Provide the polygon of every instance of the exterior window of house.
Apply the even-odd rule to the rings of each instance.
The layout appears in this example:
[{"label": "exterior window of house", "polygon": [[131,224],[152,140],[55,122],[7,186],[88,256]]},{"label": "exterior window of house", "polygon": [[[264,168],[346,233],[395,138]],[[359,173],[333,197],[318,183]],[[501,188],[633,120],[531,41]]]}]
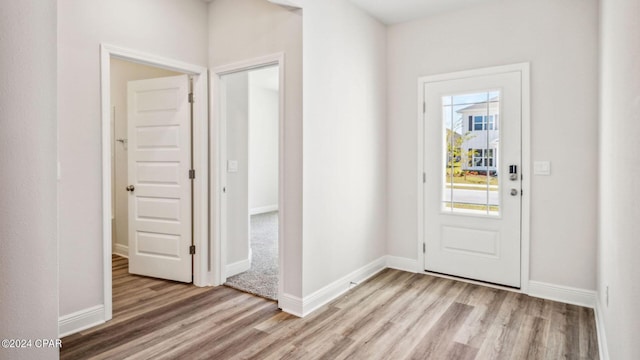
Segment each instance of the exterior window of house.
[{"label": "exterior window of house", "polygon": [[474,123],[473,130],[475,131],[479,131],[484,130],[484,117],[482,116],[474,116]]},{"label": "exterior window of house", "polygon": [[472,159],[471,157],[469,166],[474,167],[494,167],[494,149],[470,149],[472,154]]},{"label": "exterior window of house", "polygon": [[473,122],[472,131],[498,130],[498,115],[481,116],[479,115],[473,117]]},{"label": "exterior window of house", "polygon": [[482,149],[474,149],[472,153],[473,155],[471,161],[471,166],[474,167],[478,167],[482,166],[483,154],[482,155],[483,151]]}]

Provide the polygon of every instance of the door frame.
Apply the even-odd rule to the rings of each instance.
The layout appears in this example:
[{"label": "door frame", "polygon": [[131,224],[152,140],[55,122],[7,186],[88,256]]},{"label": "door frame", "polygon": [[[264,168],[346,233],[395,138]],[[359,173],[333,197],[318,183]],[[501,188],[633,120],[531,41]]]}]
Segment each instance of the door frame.
[{"label": "door frame", "polygon": [[193,219],[194,223],[193,240],[197,250],[193,258],[193,284],[200,287],[212,285],[212,277],[208,266],[209,242],[209,212],[208,197],[209,191],[208,150],[209,146],[208,127],[208,73],[206,67],[198,66],[167,58],[103,43],[100,47],[102,150],[102,213],[104,318],[105,322],[112,319],[112,267],[111,263],[112,249],[111,207],[112,203],[111,164],[111,104],[110,93],[111,85],[110,76],[111,72],[110,59],[114,58],[182,73],[193,76],[193,90],[195,101],[193,105],[193,138],[191,139],[193,148],[193,163],[196,170],[196,177],[193,183]]},{"label": "door frame", "polygon": [[285,54],[281,52],[219,66],[212,70],[211,79],[212,93],[211,91],[212,114],[211,139],[217,139],[217,145],[211,147],[210,164],[211,169],[217,173],[211,175],[216,183],[212,192],[213,200],[211,216],[211,226],[219,231],[212,232],[213,242],[211,251],[214,285],[222,285],[226,280],[226,236],[226,197],[222,191],[227,182],[226,167],[226,161],[222,158],[226,153],[226,126],[222,107],[224,96],[222,85],[222,76],[234,73],[270,66],[279,66],[279,84],[278,95],[279,99],[278,162],[278,261],[279,265],[278,278],[278,305],[281,309],[284,285],[284,231],[286,218],[285,213],[284,190],[285,168],[284,156],[285,112]]},{"label": "door frame", "polygon": [[[438,276],[440,275],[427,272],[424,265],[425,256],[423,252],[423,246],[425,230],[424,211],[424,185],[423,181],[424,163],[424,148],[425,144],[424,131],[425,112],[424,107],[424,85],[429,83],[489,75],[494,75],[513,72],[521,72],[521,133],[522,181],[521,185],[523,193],[521,200],[521,252],[520,256],[521,276],[521,286],[519,292],[528,293],[529,284],[530,262],[529,258],[530,250],[530,224],[531,172],[530,109],[530,63],[514,64],[460,71],[450,73],[424,76],[418,78],[417,124],[418,128],[417,137],[418,150],[416,179],[417,187],[418,230],[417,243],[418,262],[416,272],[421,273],[426,273]],[[453,277],[458,280],[471,282],[489,286],[494,286],[479,281],[462,279]]]}]

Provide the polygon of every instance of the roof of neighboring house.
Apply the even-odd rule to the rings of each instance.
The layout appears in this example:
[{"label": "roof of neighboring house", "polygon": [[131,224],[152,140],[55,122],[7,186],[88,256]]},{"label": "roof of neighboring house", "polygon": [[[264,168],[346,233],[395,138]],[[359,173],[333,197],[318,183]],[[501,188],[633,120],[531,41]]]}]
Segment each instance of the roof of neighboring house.
[{"label": "roof of neighboring house", "polygon": [[[472,104],[456,111],[458,113],[466,112],[476,110],[481,110],[486,109],[486,102],[484,102],[480,103]],[[491,103],[497,104],[499,101],[498,97],[494,97],[488,100]]]}]

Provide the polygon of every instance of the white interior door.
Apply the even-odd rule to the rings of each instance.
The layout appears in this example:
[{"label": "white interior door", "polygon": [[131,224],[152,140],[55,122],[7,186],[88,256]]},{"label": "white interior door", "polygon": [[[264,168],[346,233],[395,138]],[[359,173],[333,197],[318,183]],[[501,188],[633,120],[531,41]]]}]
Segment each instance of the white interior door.
[{"label": "white interior door", "polygon": [[192,256],[189,251],[192,241],[192,185],[189,175],[191,164],[191,130],[189,94],[189,80],[187,75],[128,82],[128,137],[129,141],[128,156],[129,200],[129,273],[186,282],[192,282]]},{"label": "white interior door", "polygon": [[515,71],[505,73],[426,82],[424,86],[424,234],[425,270],[519,288],[521,280],[521,111],[521,72]]}]

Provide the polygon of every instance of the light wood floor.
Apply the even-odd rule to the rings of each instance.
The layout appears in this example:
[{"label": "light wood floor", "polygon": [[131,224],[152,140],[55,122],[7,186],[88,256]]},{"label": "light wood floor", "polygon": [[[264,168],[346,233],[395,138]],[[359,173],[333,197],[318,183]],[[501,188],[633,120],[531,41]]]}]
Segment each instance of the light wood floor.
[{"label": "light wood floor", "polygon": [[419,274],[414,274],[388,269],[303,319],[278,311],[276,303],[226,287],[204,288],[127,274],[127,260],[115,257],[113,263],[114,319],[107,324],[63,338],[62,359],[299,359],[598,359],[594,314],[591,309],[534,298],[525,295]]}]

